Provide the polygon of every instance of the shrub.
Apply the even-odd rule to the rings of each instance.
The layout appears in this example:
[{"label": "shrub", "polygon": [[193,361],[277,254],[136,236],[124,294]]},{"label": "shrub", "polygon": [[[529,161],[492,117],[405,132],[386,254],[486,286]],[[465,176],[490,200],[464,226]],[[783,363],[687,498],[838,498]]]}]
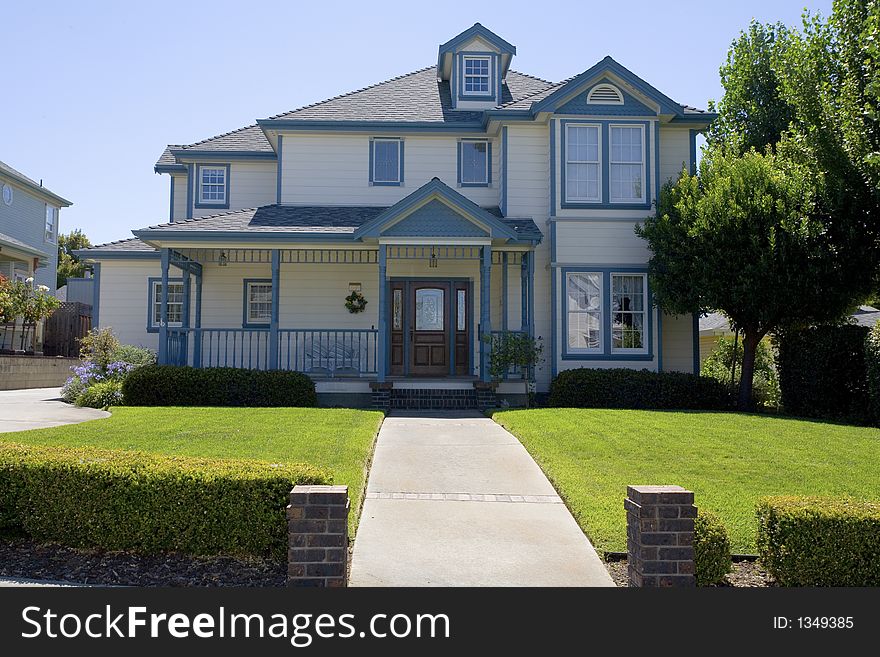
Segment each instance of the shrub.
[{"label": "shrub", "polygon": [[80,340],[80,357],[82,361],[94,363],[101,371],[106,369],[107,365],[115,360],[114,355],[120,348],[120,342],[113,333],[111,328],[91,329],[89,333]]},{"label": "shrub", "polygon": [[868,399],[866,388],[865,344],[868,328],[855,325],[836,326],[821,326],[783,332],[777,339],[778,367],[782,406],[787,413],[800,416],[868,423]]},{"label": "shrub", "polygon": [[276,370],[266,371],[229,368],[200,368],[160,365],[151,365],[135,369],[123,382],[122,390],[125,404],[133,406],[211,406],[312,407],[317,405],[314,381],[302,373]]},{"label": "shrub", "polygon": [[123,344],[118,347],[112,355],[112,361],[120,362],[124,362],[137,367],[156,363],[156,354],[151,350],[146,348],[133,345],[127,345]]},{"label": "shrub", "polygon": [[757,545],[761,560],[779,584],[786,586],[880,586],[880,503],[851,500],[802,497],[776,497],[762,500],[757,507],[758,528]]},{"label": "shrub", "polygon": [[86,388],[76,397],[75,402],[76,406],[104,409],[114,406],[118,406],[123,404],[123,397],[121,387],[122,383],[118,380],[110,379],[111,380],[102,381],[95,383]]},{"label": "shrub", "polygon": [[732,568],[732,564],[729,540],[726,529],[718,517],[710,512],[700,510],[695,521],[694,539],[695,576],[697,586],[709,586],[721,583]]},{"label": "shrub", "polygon": [[80,377],[75,375],[68,378],[62,388],[61,394],[62,400],[73,405],[79,396],[87,387]]},{"label": "shrub", "polygon": [[550,391],[549,406],[558,407],[599,408],[664,409],[725,410],[732,408],[733,400],[729,389],[714,379],[686,373],[670,372],[659,373],[646,370],[581,368],[560,372],[552,382]]},{"label": "shrub", "polygon": [[865,347],[866,391],[868,399],[868,413],[873,423],[880,424],[880,320],[870,330],[866,336]]},{"label": "shrub", "polygon": [[[743,353],[742,340],[736,341],[732,338],[721,337],[716,347],[701,365],[701,376],[710,377],[733,389],[738,389],[741,376]],[[757,346],[753,379],[753,399],[758,406],[777,408],[779,404],[779,387],[772,352],[766,341],[760,341]],[[735,359],[736,366],[734,378],[731,382],[731,370]]]},{"label": "shrub", "polygon": [[151,455],[138,452],[61,447],[39,447],[0,443],[0,527],[21,529],[36,540],[56,542],[70,546],[153,553],[175,551],[196,555],[220,554],[283,558],[287,548],[287,528],[285,510],[293,484],[331,484],[331,476],[312,466],[300,464],[272,464],[258,461],[216,460]]}]

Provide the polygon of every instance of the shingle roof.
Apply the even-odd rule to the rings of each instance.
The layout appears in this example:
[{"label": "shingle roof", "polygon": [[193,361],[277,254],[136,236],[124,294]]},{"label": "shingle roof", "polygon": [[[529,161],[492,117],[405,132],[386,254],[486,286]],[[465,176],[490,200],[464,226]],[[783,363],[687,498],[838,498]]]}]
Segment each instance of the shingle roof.
[{"label": "shingle roof", "polygon": [[67,200],[44,187],[41,182],[37,182],[0,160],[0,172],[6,175],[21,184],[35,191],[46,195],[56,200],[61,205],[68,206],[73,204]]},{"label": "shingle roof", "polygon": [[127,238],[129,239],[118,240],[103,244],[97,245],[77,250],[82,252],[95,251],[124,252],[155,252],[156,249],[146,244],[137,238]]},{"label": "shingle roof", "polygon": [[[303,120],[409,121],[414,122],[475,122],[482,118],[482,111],[464,111],[452,109],[449,81],[438,81],[436,66],[431,66],[398,77],[323,101],[270,117],[270,119]],[[511,70],[507,74],[505,82],[502,86],[502,99],[506,102],[529,95],[551,84],[547,81]]]},{"label": "shingle roof", "polygon": [[[306,233],[351,234],[359,227],[385,211],[387,207],[367,206],[289,206],[269,205],[258,208],[252,208],[151,226],[143,231],[225,232],[268,233]],[[485,209],[499,218],[514,229],[519,237],[524,240],[541,239],[542,234],[532,219],[505,219],[497,207]]]},{"label": "shingle roof", "polygon": [[210,150],[224,151],[231,150],[236,151],[275,152],[259,125],[251,125],[187,145],[178,147],[182,150],[212,151]]}]

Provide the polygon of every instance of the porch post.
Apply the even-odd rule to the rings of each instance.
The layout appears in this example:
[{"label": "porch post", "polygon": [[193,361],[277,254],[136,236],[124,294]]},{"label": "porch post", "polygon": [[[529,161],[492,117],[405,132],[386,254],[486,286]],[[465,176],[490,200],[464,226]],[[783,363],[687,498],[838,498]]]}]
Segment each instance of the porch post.
[{"label": "porch post", "polygon": [[386,281],[387,265],[387,245],[380,243],[378,255],[378,282],[379,286],[378,295],[378,322],[377,351],[378,355],[377,372],[377,381],[381,383],[385,381],[386,376],[387,360],[386,350],[388,337],[387,332],[387,293],[386,289],[387,285]]},{"label": "porch post", "polygon": [[267,369],[278,369],[279,365],[279,330],[280,276],[280,249],[272,249],[271,254],[271,311],[268,341],[269,339]]},{"label": "porch post", "polygon": [[531,254],[527,252],[522,254],[521,267],[521,280],[520,284],[521,290],[521,331],[524,333],[528,331],[530,319],[528,313],[528,262],[531,258]]},{"label": "porch post", "polygon": [[188,265],[182,269],[183,289],[183,298],[184,300],[182,312],[181,325],[183,329],[187,329],[183,333],[180,343],[181,355],[180,364],[189,365],[188,354],[189,338],[190,334],[189,330],[190,326],[191,311],[190,307],[191,297],[191,273]]},{"label": "porch post", "polygon": [[160,260],[161,266],[161,291],[158,360],[159,364],[168,364],[167,325],[168,282],[169,277],[170,255],[170,249],[166,248],[161,250]]},{"label": "porch post", "polygon": [[195,303],[194,332],[194,348],[193,367],[201,367],[201,350],[202,344],[201,323],[202,291],[202,270],[195,275]]},{"label": "porch post", "polygon": [[502,311],[501,326],[502,330],[506,332],[508,329],[508,252],[506,251],[502,253]]},{"label": "porch post", "polygon": [[530,337],[534,337],[535,331],[535,323],[534,318],[535,314],[534,307],[535,300],[534,295],[535,256],[534,251],[529,252],[528,265],[528,333]]},{"label": "porch post", "polygon": [[482,246],[481,279],[480,347],[481,359],[480,376],[482,381],[490,382],[489,365],[490,344],[484,338],[491,335],[490,302],[491,277],[492,250],[490,245]]}]

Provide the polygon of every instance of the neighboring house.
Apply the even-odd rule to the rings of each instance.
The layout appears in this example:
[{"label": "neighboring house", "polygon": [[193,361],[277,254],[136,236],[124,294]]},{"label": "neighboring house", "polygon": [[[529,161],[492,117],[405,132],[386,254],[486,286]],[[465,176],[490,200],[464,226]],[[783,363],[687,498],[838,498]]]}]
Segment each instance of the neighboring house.
[{"label": "neighboring house", "polygon": [[[712,313],[699,317],[699,346],[701,363],[714,351],[721,337],[733,337],[734,333],[727,318],[721,313]],[[850,323],[871,328],[880,320],[880,310],[869,306],[860,306],[850,317]],[[770,341],[769,335],[765,340]]]},{"label": "neighboring house", "polygon": [[[574,367],[622,367],[695,372],[698,368],[696,317],[665,316],[654,308],[646,274],[649,251],[633,227],[653,212],[660,185],[695,165],[695,138],[716,115],[675,102],[608,56],[569,80],[553,83],[510,69],[517,48],[478,23],[439,47],[437,64],[342,96],[256,121],[253,125],[192,144],[167,146],[154,169],[170,179],[169,221],[133,232],[136,237],[80,251],[95,270],[95,315],[100,326],[112,326],[123,341],[157,348],[161,362],[304,370],[316,378],[321,394],[369,394],[371,381],[396,388],[473,388],[472,379],[488,380],[486,333],[518,330],[543,339],[545,360],[535,373],[537,390],[546,391],[555,372]],[[354,289],[368,301],[365,311],[352,315],[343,304]],[[523,391],[522,381],[502,383],[501,391]]]},{"label": "neighboring house", "polygon": [[57,248],[60,208],[70,206],[71,202],[61,197],[4,163],[0,161],[0,275],[12,280],[24,280],[33,276],[36,285],[46,285],[54,295],[56,288]]}]

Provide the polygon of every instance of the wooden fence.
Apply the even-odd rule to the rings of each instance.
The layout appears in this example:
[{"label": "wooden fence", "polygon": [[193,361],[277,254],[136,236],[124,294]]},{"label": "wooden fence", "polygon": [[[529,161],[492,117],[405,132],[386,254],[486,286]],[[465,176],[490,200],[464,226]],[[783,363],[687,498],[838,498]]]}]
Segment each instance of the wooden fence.
[{"label": "wooden fence", "polygon": [[76,357],[79,353],[79,340],[87,334],[91,328],[91,306],[80,302],[62,302],[59,308],[55,310],[45,322],[43,334],[43,353],[47,356],[55,356]]}]

